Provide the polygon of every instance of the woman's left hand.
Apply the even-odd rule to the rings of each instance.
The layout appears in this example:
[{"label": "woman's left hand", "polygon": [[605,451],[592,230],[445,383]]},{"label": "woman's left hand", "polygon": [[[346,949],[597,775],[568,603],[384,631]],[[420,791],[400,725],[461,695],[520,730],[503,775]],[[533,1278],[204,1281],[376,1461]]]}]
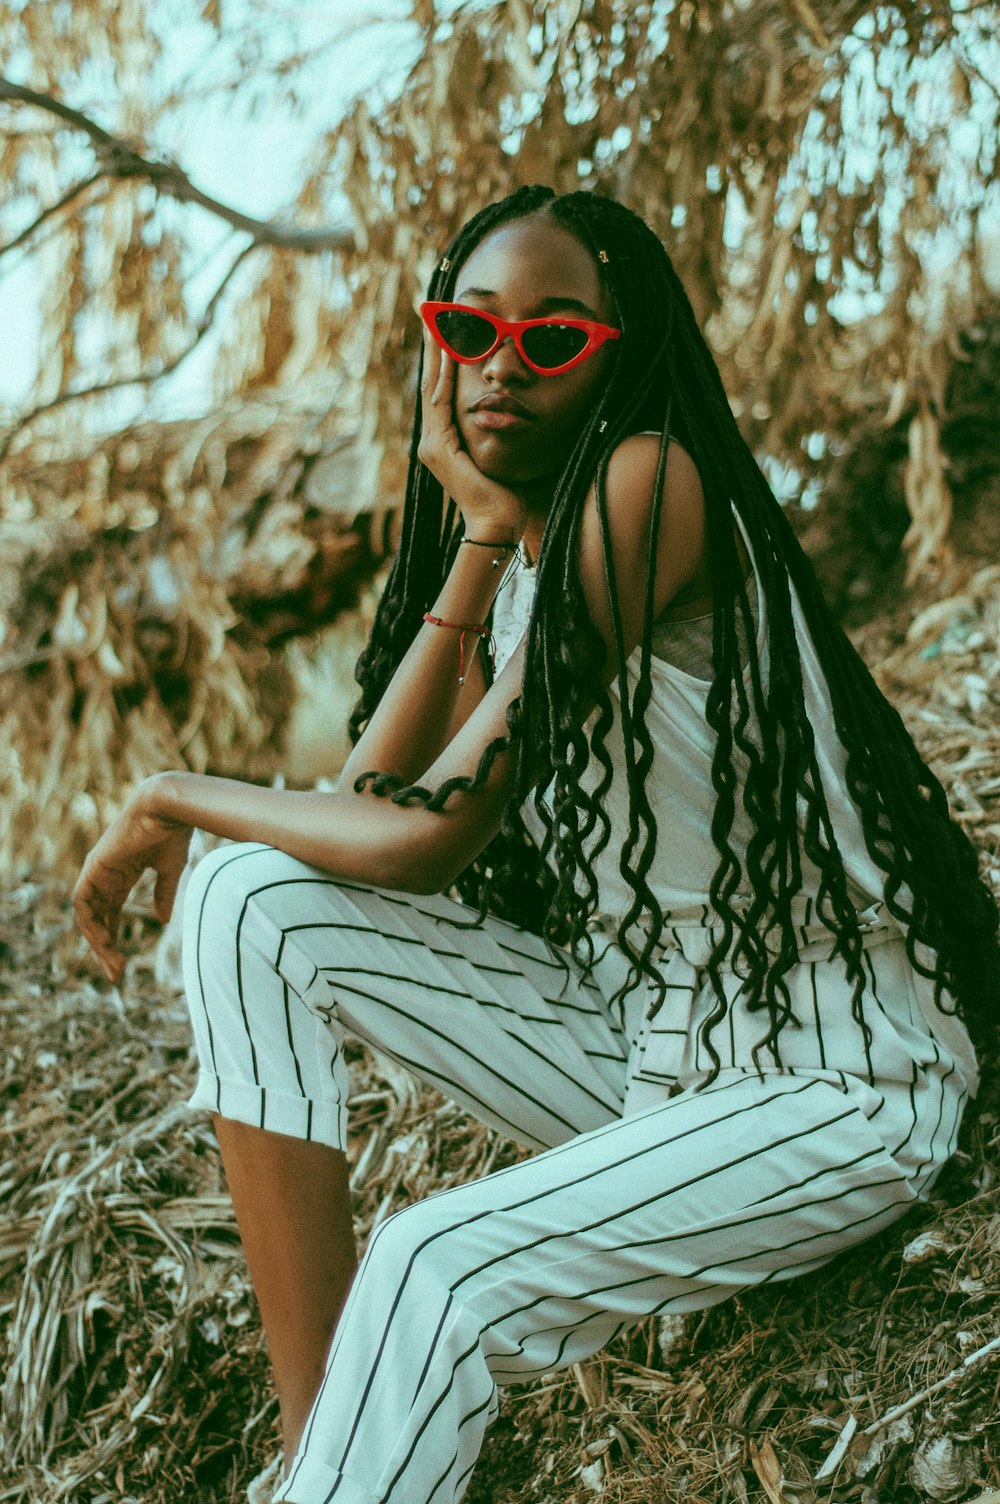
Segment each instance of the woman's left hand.
[{"label": "woman's left hand", "polygon": [[523,534],[526,519],[523,503],[514,490],[488,477],[479,469],[463,446],[454,415],[456,364],[425,331],[424,365],[421,386],[422,423],[418,456],[461,510],[467,536],[516,545]]},{"label": "woman's left hand", "polygon": [[141,785],[87,856],[73,892],[72,900],[78,926],[95,952],[109,980],[116,983],[124,967],[124,956],[118,948],[117,937],[123,905],[145,869],[152,868],[156,875],[154,902],[156,914],[164,923],[170,917],[180,878],[186,864],[192,829],[156,814],[150,794],[153,780]]}]

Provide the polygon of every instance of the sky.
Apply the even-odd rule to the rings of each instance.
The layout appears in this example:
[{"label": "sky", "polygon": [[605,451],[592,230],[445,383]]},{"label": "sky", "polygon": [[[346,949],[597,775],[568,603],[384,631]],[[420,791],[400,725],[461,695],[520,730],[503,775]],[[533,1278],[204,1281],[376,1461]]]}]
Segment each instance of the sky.
[{"label": "sky", "polygon": [[[223,201],[261,218],[285,217],[306,171],[311,144],[339,119],[356,94],[378,84],[388,93],[399,87],[419,45],[406,0],[223,0],[225,31],[222,41],[198,15],[196,0],[162,0],[154,13],[165,44],[157,95],[181,84],[191,100],[175,112],[149,147],[178,162],[197,186]],[[38,258],[33,244],[0,265],[0,326],[6,358],[0,367],[0,414],[22,408],[35,372],[40,329]],[[142,416],[166,419],[200,413],[212,405],[211,373],[227,321],[222,313],[213,330],[174,375],[150,390],[130,387],[114,399],[113,415],[105,405],[93,409],[95,425],[124,424]],[[299,116],[274,100],[272,81],[264,74],[254,89],[254,73],[236,98],[213,96],[212,86],[235,71],[234,49],[249,33],[259,37],[265,55],[286,56],[294,40],[315,55],[305,74],[307,102]],[[244,240],[211,214],[189,206],[173,206],[193,244],[191,284],[195,307],[204,305]],[[113,107],[101,110],[115,81],[95,75],[81,78],[75,97],[69,83],[61,86],[68,103],[80,105],[113,131],[118,124]],[[851,291],[839,294],[838,316],[849,320],[879,312]],[[959,130],[953,140],[957,184],[962,158],[975,150],[975,131],[965,131],[971,138],[964,146]],[[738,240],[743,228],[738,204],[730,204],[726,241]],[[78,143],[81,178],[91,169],[91,153]],[[239,275],[226,292],[230,306],[239,301]],[[253,257],[242,271],[247,285],[256,276]],[[859,108],[863,116],[863,79],[858,72]],[[264,15],[276,17],[269,30],[260,20]],[[863,169],[865,151],[860,144],[856,158]],[[887,203],[884,214],[898,213],[898,205]]]},{"label": "sky", "polygon": [[[304,76],[312,82],[311,101],[299,118],[287,110],[267,106],[268,85],[241,93],[238,100],[211,97],[211,83],[232,74],[231,47],[218,45],[210,28],[199,21],[163,28],[165,83],[186,80],[207,97],[194,99],[171,118],[171,130],[147,145],[178,163],[200,190],[258,218],[284,218],[307,169],[310,146],[341,117],[355,96],[378,83],[389,91],[401,81],[417,49],[415,30],[404,19],[410,7],[402,0],[335,0],[312,4],[291,0],[270,0],[269,9],[284,13],[288,25],[274,32],[273,51],[284,52],[294,34],[318,55]],[[0,321],[5,357],[0,367],[0,411],[21,408],[35,374],[41,329],[40,284],[32,242],[25,253],[14,253],[0,280]],[[150,402],[150,394],[138,388],[123,392],[117,418],[125,423],[139,414],[164,418],[203,411],[210,402],[210,373],[224,323],[223,319]],[[210,213],[186,205],[180,209],[195,252],[192,288],[207,301],[244,240]],[[118,122],[92,100],[102,95],[101,81],[81,78],[79,95],[73,98],[64,85],[63,98],[114,133]],[[225,0],[226,33],[238,32],[241,10],[252,22],[257,0]],[[92,156],[81,157],[81,177],[87,174]],[[246,269],[248,280],[254,276],[252,258]],[[11,66],[10,75],[15,83],[22,78]],[[236,278],[227,293],[239,292]]]}]

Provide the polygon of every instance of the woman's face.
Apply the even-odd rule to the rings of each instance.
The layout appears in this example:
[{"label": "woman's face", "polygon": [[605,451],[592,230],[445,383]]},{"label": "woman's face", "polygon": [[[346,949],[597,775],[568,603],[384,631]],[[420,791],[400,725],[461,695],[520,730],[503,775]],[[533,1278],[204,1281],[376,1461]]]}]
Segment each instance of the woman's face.
[{"label": "woman's face", "polygon": [[[479,469],[490,478],[510,486],[531,485],[559,475],[597,399],[616,346],[608,341],[577,367],[555,377],[538,374],[523,362],[509,336],[487,360],[475,365],[456,365],[455,418],[463,445]],[[459,270],[453,300],[512,321],[560,314],[615,324],[612,305],[590,253],[573,234],[545,215],[501,226],[476,247]],[[495,410],[475,407],[488,394],[500,394],[514,405],[518,420],[497,428]]]}]

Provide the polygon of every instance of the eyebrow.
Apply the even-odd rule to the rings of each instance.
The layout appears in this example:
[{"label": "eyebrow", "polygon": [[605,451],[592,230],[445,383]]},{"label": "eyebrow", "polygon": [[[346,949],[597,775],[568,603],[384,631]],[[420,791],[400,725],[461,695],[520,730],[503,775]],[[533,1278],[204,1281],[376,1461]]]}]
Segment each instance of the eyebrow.
[{"label": "eyebrow", "polygon": [[[600,321],[600,315],[583,301],[570,296],[548,296],[538,300],[535,306],[540,316],[554,309],[569,309],[578,312],[584,317],[594,321]],[[470,297],[482,299],[490,299],[498,296],[494,290],[476,287],[468,287],[455,297],[457,302]]]}]

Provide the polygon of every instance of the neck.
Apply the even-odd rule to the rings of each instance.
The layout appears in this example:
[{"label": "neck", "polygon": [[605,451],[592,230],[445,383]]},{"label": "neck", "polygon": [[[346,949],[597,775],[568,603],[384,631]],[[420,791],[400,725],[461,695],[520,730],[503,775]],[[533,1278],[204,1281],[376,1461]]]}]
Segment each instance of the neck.
[{"label": "neck", "polygon": [[517,494],[525,509],[526,521],[522,542],[522,550],[526,555],[528,564],[532,566],[536,562],[546,522],[551,508],[557,477],[549,477],[517,485]]}]

